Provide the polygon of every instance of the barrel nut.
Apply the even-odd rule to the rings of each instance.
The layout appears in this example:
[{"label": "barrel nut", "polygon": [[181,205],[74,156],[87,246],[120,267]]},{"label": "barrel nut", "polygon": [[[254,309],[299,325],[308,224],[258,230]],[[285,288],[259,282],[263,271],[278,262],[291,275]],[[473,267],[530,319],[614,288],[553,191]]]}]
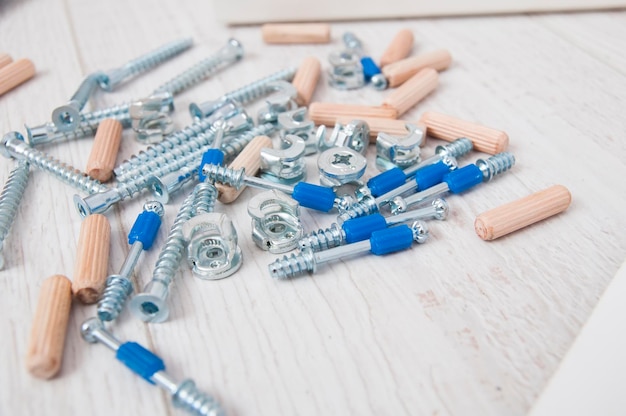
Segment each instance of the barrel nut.
[{"label": "barrel nut", "polygon": [[420,147],[425,137],[426,132],[424,127],[411,124],[406,124],[406,128],[408,132],[407,136],[399,137],[382,132],[379,133],[376,140],[376,146],[377,154],[376,163],[380,170],[388,170],[389,164],[384,162],[390,162],[391,164],[403,169],[419,163],[420,159]]},{"label": "barrel nut", "polygon": [[272,190],[255,195],[249,202],[248,212],[252,219],[252,239],[259,248],[266,250],[272,253],[283,253],[295,249],[303,235],[303,229],[300,220],[300,211],[299,204],[292,198],[282,192],[275,190]]},{"label": "barrel nut", "polygon": [[333,147],[348,147],[358,152],[363,155],[366,153],[369,142],[369,135],[370,133],[369,126],[365,121],[359,120],[353,120],[346,124],[336,123],[331,133],[327,136],[325,126],[320,126],[316,134],[318,144],[318,148],[320,152]]},{"label": "barrel nut", "polygon": [[300,137],[293,135],[286,135],[281,141],[281,145],[279,149],[269,148],[263,148],[260,153],[260,163],[261,177],[281,183],[290,184],[306,179],[305,151],[306,147],[304,141]]},{"label": "barrel nut", "polygon": [[327,186],[340,186],[345,184],[358,182],[365,172],[367,165],[367,160],[363,155],[348,147],[335,147],[322,152],[319,156],[317,160],[320,177],[320,184]]},{"label": "barrel nut", "polygon": [[307,107],[300,107],[294,110],[284,112],[278,115],[278,120],[277,120],[280,136],[284,137],[287,135],[295,135],[301,138],[305,143],[305,154],[308,155],[313,154],[317,152],[317,144],[315,123],[307,117]]},{"label": "barrel nut", "polygon": [[172,119],[167,115],[174,110],[173,97],[171,93],[167,92],[162,92],[150,96],[146,98],[135,101],[129,106],[129,113],[131,120],[131,125],[137,136],[136,137],[139,142],[148,144],[161,142],[165,136],[173,132],[174,126]]}]

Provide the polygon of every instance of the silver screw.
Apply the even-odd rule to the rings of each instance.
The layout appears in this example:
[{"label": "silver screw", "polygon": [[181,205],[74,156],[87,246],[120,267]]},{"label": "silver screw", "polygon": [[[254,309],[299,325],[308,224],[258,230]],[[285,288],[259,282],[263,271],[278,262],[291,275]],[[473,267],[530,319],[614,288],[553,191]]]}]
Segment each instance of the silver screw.
[{"label": "silver screw", "polygon": [[[160,358],[148,350],[135,343],[122,343],[112,333],[105,329],[104,324],[96,318],[89,318],[81,326],[81,335],[84,340],[90,343],[101,343],[111,350],[117,353],[121,349],[125,348],[133,353],[132,360],[136,361],[142,359],[150,362],[161,361],[162,370],[155,372],[148,377],[143,374],[138,374],[168,392],[171,397],[174,407],[179,408],[190,414],[198,416],[224,416],[224,411],[216,400],[208,394],[200,392],[193,381],[188,379],[178,383],[164,371],[165,366]],[[132,371],[138,372],[132,366],[124,362]]]},{"label": "silver screw", "polygon": [[290,82],[293,78],[297,69],[295,67],[291,67],[272,74],[235,90],[225,94],[217,99],[198,104],[194,103],[190,104],[189,109],[192,118],[196,119],[200,119],[208,117],[227,102],[235,101],[243,105],[268,94],[276,90],[272,86],[273,82],[282,80]]},{"label": "silver screw", "polygon": [[[318,265],[331,261],[342,259],[348,256],[371,251],[375,254],[386,254],[386,252],[382,253],[375,253],[371,240],[381,236],[385,239],[397,237],[394,228],[409,228],[413,241],[420,243],[425,242],[428,236],[428,229],[425,223],[417,220],[410,228],[405,225],[375,232],[370,239],[332,248],[324,251],[315,252],[309,248],[304,248],[299,254],[292,254],[276,260],[268,266],[271,276],[275,278],[284,279],[292,277],[309,272],[315,273]],[[395,248],[394,251],[410,247],[410,244],[399,248]],[[390,232],[393,233],[389,238]]]},{"label": "silver screw", "polygon": [[52,115],[52,121],[58,130],[62,132],[71,131],[75,129],[81,121],[80,112],[85,105],[92,93],[105,78],[105,74],[100,72],[90,74],[82,81],[77,90],[71,97],[69,102],[53,110]]},{"label": "silver screw", "polygon": [[0,195],[0,271],[4,268],[3,244],[6,237],[13,222],[27,183],[30,171],[28,162],[21,160],[17,160],[14,168],[10,173]]},{"label": "silver screw", "polygon": [[49,173],[63,182],[81,191],[86,192],[91,194],[105,191],[107,187],[98,181],[92,179],[86,174],[70,166],[65,164],[45,153],[32,148],[25,143],[22,135],[16,131],[5,134],[0,144],[0,153],[6,157],[11,157],[22,160],[27,160],[32,166]]},{"label": "silver screw", "polygon": [[111,91],[121,83],[136,75],[145,72],[154,67],[166,61],[191,47],[193,43],[192,38],[188,38],[168,43],[156,49],[130,61],[118,68],[110,70],[105,72],[105,77],[100,84],[101,88],[107,91]]},{"label": "silver screw", "polygon": [[[406,198],[399,196],[394,197],[389,203],[392,214],[404,213],[408,208],[421,202],[449,191],[456,193],[470,188],[477,184],[477,180],[484,182],[488,182],[498,175],[512,168],[515,163],[515,158],[510,152],[503,152],[490,157],[486,160],[480,159],[476,161],[475,165],[468,165],[450,173],[444,177],[443,182],[420,192],[414,194]],[[463,185],[460,190],[451,189],[450,185],[456,178],[462,178],[462,182],[470,181],[470,186]],[[477,167],[479,171],[477,178],[476,171]]]},{"label": "silver screw", "polygon": [[[135,224],[142,229],[138,231],[143,235],[133,235],[134,225],[129,235],[129,239],[134,239],[129,252],[118,274],[112,275],[107,278],[106,286],[102,297],[97,306],[97,313],[99,318],[103,321],[113,321],[118,317],[133,289],[131,278],[132,273],[143,250],[147,249],[151,246],[160,225],[160,220],[164,214],[164,209],[162,204],[156,201],[150,201],[143,205],[143,211],[138,217]],[[159,221],[154,221],[154,214],[158,215]],[[149,233],[152,235],[145,235]]]},{"label": "silver screw", "polygon": [[130,303],[131,312],[138,318],[146,322],[162,322],[166,320],[169,314],[169,308],[167,304],[170,286],[178,269],[185,250],[185,242],[182,231],[183,225],[192,217],[194,198],[193,192],[184,201],[178,212],[165,243],[160,253],[153,272],[152,280],[144,287],[143,292],[134,296]]},{"label": "silver screw", "polygon": [[[348,236],[348,232],[350,232],[349,223],[354,227],[355,223],[359,219],[352,219],[345,222],[340,226],[334,223],[328,228],[312,232],[300,240],[298,244],[301,249],[309,248],[313,251],[320,251],[347,244],[350,241],[357,241],[368,236],[372,232],[380,228],[371,228],[367,230],[359,229],[359,236],[352,235]],[[430,206],[414,210],[408,211],[405,213],[389,217],[384,217],[378,214],[382,220],[376,226],[384,224],[386,227],[419,220],[422,221],[432,219],[442,220],[446,219],[449,211],[449,207],[446,201],[442,198],[438,198],[433,200]]]}]

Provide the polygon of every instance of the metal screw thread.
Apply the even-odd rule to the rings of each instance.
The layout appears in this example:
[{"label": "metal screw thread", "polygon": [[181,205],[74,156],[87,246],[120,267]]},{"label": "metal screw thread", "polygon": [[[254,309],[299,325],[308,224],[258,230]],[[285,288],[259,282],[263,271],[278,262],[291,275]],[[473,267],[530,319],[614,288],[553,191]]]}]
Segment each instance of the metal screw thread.
[{"label": "metal screw thread", "polygon": [[85,112],[81,113],[81,125],[86,123],[99,124],[103,120],[109,118],[113,118],[123,123],[130,124],[130,117],[129,110],[132,103],[129,102],[120,104],[90,112]]},{"label": "metal screw thread", "polygon": [[264,123],[253,128],[249,131],[237,137],[222,145],[221,149],[224,153],[224,163],[227,163],[236,157],[243,149],[246,146],[257,136],[269,135],[275,131],[276,127],[270,123]]},{"label": "metal screw thread", "polygon": [[480,159],[476,161],[476,165],[479,167],[483,174],[483,181],[487,182],[491,180],[496,176],[510,169],[515,163],[515,159],[512,153],[507,152],[503,152],[487,158],[486,160]]},{"label": "metal screw thread", "polygon": [[[1,253],[3,243],[14,220],[15,216],[28,181],[29,173],[29,163],[23,160],[18,160],[15,167],[10,173],[0,195],[0,251]],[[0,269],[3,269],[3,260],[0,253]]]},{"label": "metal screw thread", "polygon": [[225,100],[228,99],[236,100],[242,104],[248,103],[272,92],[273,90],[270,86],[271,82],[282,80],[291,81],[298,69],[294,67],[289,67],[289,68],[279,71],[242,87],[226,94],[221,98]]},{"label": "metal screw thread", "polygon": [[169,135],[160,143],[150,147],[146,151],[133,156],[129,159],[114,169],[115,175],[119,178],[124,176],[126,171],[142,164],[149,159],[170,151],[175,147],[189,140],[210,129],[213,124],[213,120],[199,120],[182,129]]},{"label": "metal screw thread", "polygon": [[195,85],[222,67],[237,61],[243,56],[243,50],[240,43],[234,39],[230,39],[228,44],[217,52],[209,57],[197,63],[187,70],[157,88],[153,93],[165,92],[169,92],[174,95]]},{"label": "metal screw thread", "polygon": [[296,254],[285,255],[281,259],[277,259],[268,266],[271,276],[280,279],[285,279],[309,272],[314,272],[316,267],[316,261],[311,250],[306,249]]},{"label": "metal screw thread", "polygon": [[108,188],[98,181],[91,178],[86,174],[62,162],[48,154],[32,148],[22,141],[21,135],[17,135],[5,141],[5,147],[14,158],[26,160],[33,166],[39,169],[47,172],[63,182],[77,189],[91,194],[104,191]]},{"label": "metal screw thread", "polygon": [[132,282],[127,277],[119,275],[114,275],[109,277],[104,291],[102,297],[97,306],[97,313],[99,318],[103,321],[113,321],[119,316],[128,298],[131,294],[133,290]]},{"label": "metal screw thread", "polygon": [[345,243],[345,234],[342,228],[338,224],[334,223],[328,228],[314,231],[299,240],[298,245],[301,249],[309,248],[314,251],[320,251],[339,246]]},{"label": "metal screw thread", "polygon": [[114,88],[125,80],[133,76],[146,71],[171,58],[189,48],[193,43],[190,38],[168,43],[150,52],[132,60],[120,67],[107,72],[108,79],[105,83],[104,88],[110,90]]},{"label": "metal screw thread", "polygon": [[214,185],[210,183],[204,182],[198,184],[194,187],[193,194],[193,206],[192,210],[193,216],[199,215],[205,213],[209,213],[214,211],[214,207],[218,196],[218,192]]},{"label": "metal screw thread", "polygon": [[223,183],[239,190],[244,183],[245,177],[245,169],[233,169],[211,164],[203,166],[203,172],[206,177],[205,181]]},{"label": "metal screw thread", "polygon": [[459,158],[465,155],[470,152],[473,148],[473,144],[470,139],[464,137],[456,140],[448,144],[441,146],[437,146],[435,153],[442,156],[446,155],[451,156],[455,158]]},{"label": "metal screw thread", "polygon": [[172,402],[174,406],[183,410],[193,415],[202,416],[223,416],[225,413],[217,401],[211,396],[200,391],[199,390],[193,381],[188,379],[184,381],[179,385],[177,390],[172,396]]},{"label": "metal screw thread", "polygon": [[185,241],[183,237],[182,228],[184,224],[192,217],[193,203],[194,200],[193,193],[186,198],[178,212],[170,231],[167,239],[159,255],[153,271],[153,280],[159,280],[169,287],[178,268],[185,251]]},{"label": "metal screw thread", "polygon": [[341,223],[350,219],[356,218],[372,214],[378,212],[378,206],[376,203],[374,198],[368,196],[364,198],[359,202],[355,203],[351,205],[341,213],[338,217],[338,222]]}]

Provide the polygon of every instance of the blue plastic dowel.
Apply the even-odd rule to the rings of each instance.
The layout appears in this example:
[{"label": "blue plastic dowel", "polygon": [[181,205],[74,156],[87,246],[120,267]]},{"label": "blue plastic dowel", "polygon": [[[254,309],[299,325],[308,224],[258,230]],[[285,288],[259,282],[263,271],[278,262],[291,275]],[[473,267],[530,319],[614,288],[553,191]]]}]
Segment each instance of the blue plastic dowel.
[{"label": "blue plastic dowel", "polygon": [[407,177],[403,170],[397,167],[395,167],[373,177],[368,180],[367,185],[373,197],[378,197],[406,183]]},{"label": "blue plastic dowel", "polygon": [[165,367],[163,360],[139,344],[134,342],[126,342],[120,346],[116,353],[116,358],[123,363],[134,372],[152,384],[155,384],[151,379],[154,374],[159,371],[163,371]]},{"label": "blue plastic dowel", "polygon": [[370,238],[371,252],[376,255],[382,255],[397,251],[403,250],[411,247],[413,240],[413,232],[409,226],[403,224],[398,226],[393,227],[382,230],[374,231]]},{"label": "blue plastic dowel", "polygon": [[219,149],[215,148],[211,148],[206,151],[203,155],[202,160],[199,166],[198,173],[198,177],[200,182],[205,182],[206,176],[202,173],[202,169],[205,164],[209,164],[222,165],[225,156],[223,151]]},{"label": "blue plastic dowel", "polygon": [[442,180],[447,183],[451,193],[460,193],[474,186],[483,182],[483,175],[481,170],[475,164],[471,164],[446,174]]},{"label": "blue plastic dowel", "polygon": [[144,250],[148,250],[152,245],[155,239],[161,224],[161,218],[157,213],[150,211],[144,211],[140,214],[139,214],[128,235],[128,243],[131,245],[137,241],[141,242]]},{"label": "blue plastic dowel", "polygon": [[333,208],[335,199],[335,194],[332,188],[317,185],[304,182],[300,182],[294,186],[292,197],[299,202],[301,206],[320,211],[327,212]]},{"label": "blue plastic dowel", "polygon": [[374,231],[382,230],[387,228],[387,223],[385,218],[380,214],[377,213],[369,215],[355,218],[345,221],[341,226],[345,233],[347,243],[352,243],[369,239]]},{"label": "blue plastic dowel", "polygon": [[363,72],[365,79],[368,83],[373,76],[382,73],[380,69],[376,64],[371,57],[362,57],[360,61],[363,68]]},{"label": "blue plastic dowel", "polygon": [[418,186],[419,191],[429,188],[437,184],[442,182],[443,177],[450,172],[450,166],[446,164],[442,161],[434,163],[416,171],[415,174],[415,180]]}]

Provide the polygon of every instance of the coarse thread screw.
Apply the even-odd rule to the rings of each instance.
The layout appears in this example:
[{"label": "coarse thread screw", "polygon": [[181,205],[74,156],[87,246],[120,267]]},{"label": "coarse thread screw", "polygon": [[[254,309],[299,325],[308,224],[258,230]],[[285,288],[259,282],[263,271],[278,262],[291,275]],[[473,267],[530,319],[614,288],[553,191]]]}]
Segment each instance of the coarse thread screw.
[{"label": "coarse thread screw", "polygon": [[168,318],[169,310],[167,303],[170,286],[178,269],[185,250],[186,243],[183,237],[182,226],[192,217],[194,197],[193,192],[184,201],[177,215],[171,228],[167,239],[160,253],[155,266],[152,279],[144,288],[143,292],[134,296],[130,304],[131,312],[138,318],[146,322],[163,322]]},{"label": "coarse thread screw", "polygon": [[[291,254],[276,260],[268,266],[271,276],[280,279],[284,279],[296,276],[307,272],[316,273],[317,265],[327,262],[344,258],[346,256],[373,251],[371,240],[365,240],[328,249],[324,251],[315,252],[309,248],[305,248],[296,254]],[[413,241],[421,244],[427,240],[428,236],[428,229],[425,223],[416,220],[410,227]],[[394,248],[393,251],[407,248],[411,245],[409,241],[409,245]],[[378,231],[378,233],[385,233],[391,229]],[[388,251],[383,253],[373,253],[376,254],[385,254],[392,251]],[[409,227],[405,226],[398,226],[401,227]],[[373,234],[372,239],[375,238]]]},{"label": "coarse thread screw", "polygon": [[467,138],[459,138],[445,145],[440,145],[436,147],[434,155],[411,167],[403,170],[407,177],[411,177],[420,169],[424,167],[438,162],[443,160],[447,157],[458,159],[468,154],[473,148],[473,144],[471,140]]},{"label": "coarse thread screw", "polygon": [[23,160],[17,160],[14,168],[10,173],[0,195],[0,270],[4,269],[3,243],[13,222],[22,197],[28,181],[29,173],[29,163]]},{"label": "coarse thread screw", "polygon": [[168,92],[174,95],[195,85],[212,73],[216,72],[219,68],[233,63],[239,60],[243,57],[244,51],[242,45],[238,40],[231,38],[225,46],[209,57],[197,63],[187,70],[157,88],[153,93]]},{"label": "coarse thread screw", "polygon": [[106,91],[110,91],[124,81],[140,73],[145,72],[186,50],[192,46],[193,42],[191,38],[188,38],[168,43],[156,49],[130,61],[118,68],[110,70],[105,72],[105,76],[100,83],[100,87]]},{"label": "coarse thread screw", "polygon": [[214,211],[214,207],[218,196],[218,192],[214,185],[207,182],[197,184],[194,188],[193,193],[194,200],[192,206],[192,216],[196,216],[205,213],[210,213]]},{"label": "coarse thread screw", "polygon": [[268,94],[275,91],[271,84],[276,81],[284,80],[289,81],[293,78],[297,69],[295,67],[291,67],[272,74],[266,77],[253,82],[233,91],[227,93],[217,99],[197,104],[193,103],[188,107],[193,119],[200,119],[208,117],[221,107],[225,102],[235,101],[243,105]]},{"label": "coarse thread screw", "polygon": [[300,239],[298,243],[300,249],[304,249],[308,248],[315,252],[325,250],[345,244],[345,232],[337,223],[332,223],[331,226],[325,229],[321,229],[314,231]]},{"label": "coarse thread screw", "polygon": [[[192,415],[199,416],[224,416],[224,411],[216,400],[211,396],[200,391],[192,380],[188,379],[184,380],[180,383],[176,383],[165,371],[165,366],[160,358],[138,344],[134,343],[122,343],[110,332],[106,330],[103,323],[96,318],[90,318],[81,324],[81,335],[84,340],[90,343],[101,343],[116,353],[116,357],[132,370],[145,379],[159,386],[170,394],[174,407],[179,408]],[[158,364],[152,373],[147,375],[137,370],[148,370],[148,364]],[[120,350],[124,348],[124,361],[118,356]]]},{"label": "coarse thread screw", "polygon": [[[133,237],[144,237],[142,238],[135,238],[130,250],[118,274],[112,275],[107,278],[106,286],[102,296],[97,306],[97,315],[103,321],[113,321],[118,317],[133,289],[131,278],[132,273],[142,251],[150,247],[160,224],[160,220],[164,214],[164,209],[162,204],[156,201],[149,201],[144,204],[142,212],[137,219],[136,223],[139,223],[141,228],[140,232],[141,236],[133,236],[133,229],[129,235],[129,239]],[[146,213],[153,213],[157,215],[159,219],[158,223],[155,223],[154,218],[141,217]],[[146,232],[153,232],[153,235],[146,235]],[[144,247],[144,239],[147,245]]]},{"label": "coarse thread screw", "polygon": [[22,135],[17,132],[10,132],[4,136],[0,145],[0,152],[6,157],[11,157],[22,160],[27,160],[32,166],[49,173],[63,182],[81,191],[91,194],[105,191],[107,187],[98,181],[92,179],[86,174],[70,166],[65,164],[45,153],[32,148],[25,143]]},{"label": "coarse thread screw", "polygon": [[485,159],[477,159],[476,164],[483,173],[483,181],[487,182],[491,180],[496,176],[508,170],[516,163],[513,154],[507,152],[503,152]]}]

